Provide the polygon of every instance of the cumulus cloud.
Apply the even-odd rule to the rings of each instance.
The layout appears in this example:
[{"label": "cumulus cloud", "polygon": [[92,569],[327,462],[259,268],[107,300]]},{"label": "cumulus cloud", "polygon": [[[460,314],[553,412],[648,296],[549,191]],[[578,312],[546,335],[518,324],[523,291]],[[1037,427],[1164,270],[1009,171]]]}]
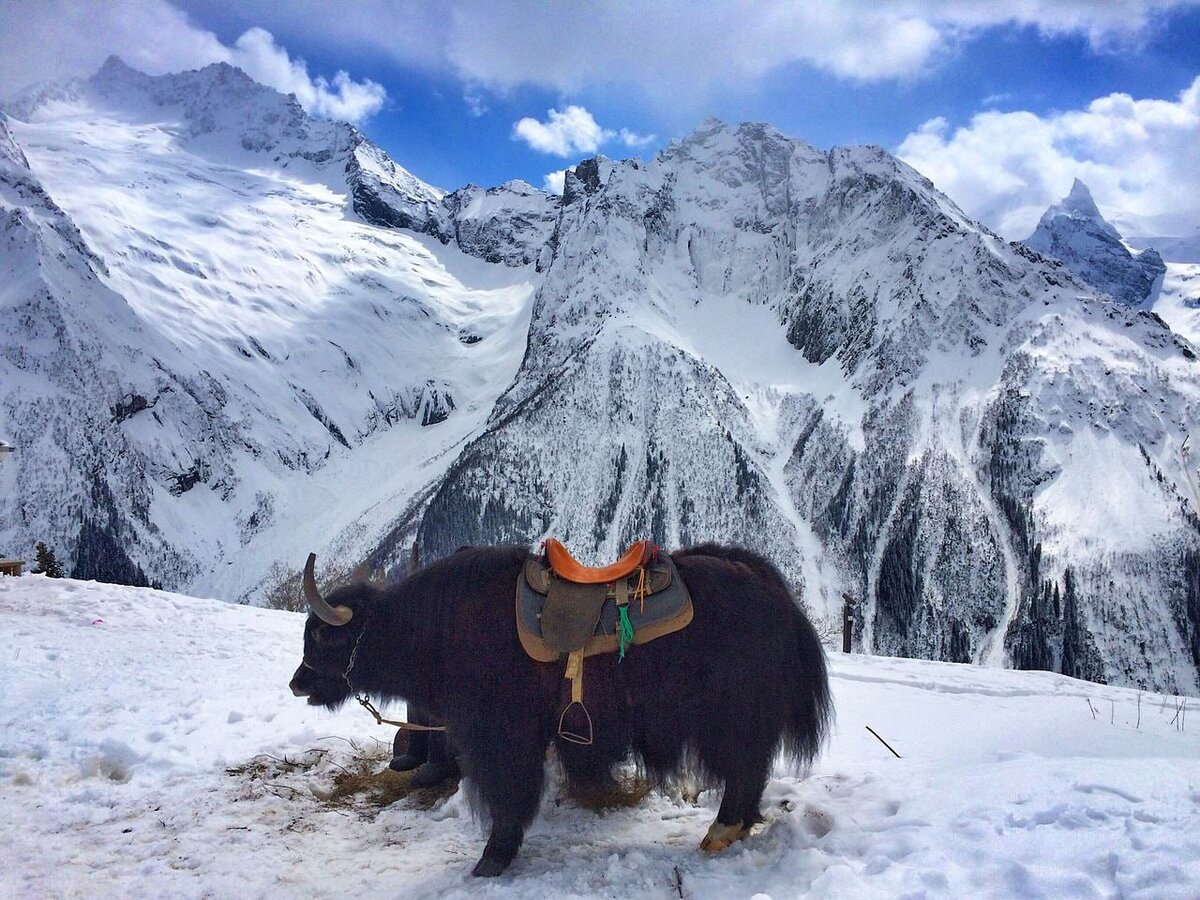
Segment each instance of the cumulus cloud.
[{"label": "cumulus cloud", "polygon": [[641,135],[622,127],[617,134],[617,137],[622,144],[629,148],[634,149],[644,147],[653,143],[657,139],[655,134]]},{"label": "cumulus cloud", "polygon": [[549,173],[544,177],[543,190],[555,196],[561,196],[563,192],[565,183],[565,176],[568,170],[562,169]]},{"label": "cumulus cloud", "polygon": [[1200,76],[1174,100],[1138,99],[1119,92],[1094,100],[1085,108],[1039,116],[1027,111],[978,113],[967,125],[953,130],[944,118],[931,119],[903,140],[897,154],[928,177],[969,213],[1013,240],[1028,237],[1044,209],[1066,195],[1075,176],[1086,182],[1105,214],[1117,216],[1119,226],[1137,234],[1191,234],[1200,224]]},{"label": "cumulus cloud", "polygon": [[386,91],[382,86],[368,79],[356,83],[345,70],[338,70],[331,82],[320,76],[310,77],[304,59],[292,59],[285,49],[276,43],[271,33],[261,28],[251,28],[239,37],[232,49],[230,61],[244,70],[254,79],[285,93],[293,93],[306,110],[319,116],[359,123],[381,109],[386,100]]},{"label": "cumulus cloud", "polygon": [[531,117],[524,117],[516,123],[513,130],[514,137],[523,140],[532,148],[538,151],[566,157],[579,154],[594,154],[602,144],[613,137],[614,133],[600,127],[590,112],[582,106],[570,105],[564,110],[549,109],[547,122],[541,122]]},{"label": "cumulus cloud", "polygon": [[263,28],[250,28],[231,47],[223,44],[215,35],[194,25],[184,13],[162,0],[124,0],[120,3],[79,3],[72,0],[6,0],[0,7],[0,99],[11,99],[41,81],[62,81],[95,73],[108,55],[116,54],[133,67],[153,75],[198,68],[216,62],[227,62],[243,68],[251,77],[281,91],[295,93],[302,105],[312,114],[358,122],[378,111],[386,100],[385,88],[369,80],[355,81],[348,73],[339,70],[331,80],[309,74],[304,60],[294,58]]},{"label": "cumulus cloud", "polygon": [[569,105],[563,110],[549,109],[547,121],[543,122],[531,117],[522,118],[513,127],[513,138],[522,140],[535,150],[564,157],[594,154],[604,144],[616,141],[631,149],[638,149],[656,141],[655,135],[642,135],[625,128],[616,131],[601,127],[587,109],[578,105]]}]

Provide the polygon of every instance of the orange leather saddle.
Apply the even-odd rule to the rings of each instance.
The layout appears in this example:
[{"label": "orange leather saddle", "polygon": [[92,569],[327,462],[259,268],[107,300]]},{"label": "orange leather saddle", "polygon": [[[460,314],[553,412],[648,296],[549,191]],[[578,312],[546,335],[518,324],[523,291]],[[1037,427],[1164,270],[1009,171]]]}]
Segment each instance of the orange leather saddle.
[{"label": "orange leather saddle", "polygon": [[588,567],[578,562],[561,542],[553,538],[549,538],[543,543],[547,561],[556,575],[563,580],[579,584],[607,584],[631,574],[639,568],[648,564],[654,555],[656,547],[650,540],[637,541],[614,563],[600,567]]}]

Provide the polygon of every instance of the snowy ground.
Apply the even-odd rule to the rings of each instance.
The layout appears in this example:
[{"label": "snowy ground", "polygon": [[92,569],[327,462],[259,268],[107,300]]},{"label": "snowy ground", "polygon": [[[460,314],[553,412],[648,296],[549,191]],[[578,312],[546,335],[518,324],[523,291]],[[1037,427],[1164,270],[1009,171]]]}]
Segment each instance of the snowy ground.
[{"label": "snowy ground", "polygon": [[[484,839],[458,794],[424,811],[410,797],[385,808],[330,800],[335,777],[391,736],[356,707],[334,714],[306,706],[286,690],[300,651],[302,616],[144,590],[27,576],[0,581],[0,897],[771,897],[1200,897],[1200,702],[1109,688],[1055,676],[897,659],[831,656],[838,720],[834,739],[807,779],[778,771],[763,800],[769,821],[741,845],[712,858],[696,851],[720,799],[710,791],[696,802],[655,793],[636,808],[598,815],[561,800],[552,784],[520,855],[506,874],[493,882],[468,878]],[[897,759],[865,729],[869,724],[903,756]]]}]

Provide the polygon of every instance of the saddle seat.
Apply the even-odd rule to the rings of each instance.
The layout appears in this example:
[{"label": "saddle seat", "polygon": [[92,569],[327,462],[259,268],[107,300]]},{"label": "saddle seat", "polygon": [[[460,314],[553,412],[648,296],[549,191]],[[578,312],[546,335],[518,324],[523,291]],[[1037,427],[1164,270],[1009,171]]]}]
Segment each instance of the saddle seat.
[{"label": "saddle seat", "polygon": [[578,562],[561,542],[553,538],[548,538],[543,544],[548,563],[557,576],[563,580],[579,584],[608,584],[633,573],[637,569],[647,564],[654,554],[654,544],[649,540],[636,541],[615,563],[600,567],[588,567]]}]

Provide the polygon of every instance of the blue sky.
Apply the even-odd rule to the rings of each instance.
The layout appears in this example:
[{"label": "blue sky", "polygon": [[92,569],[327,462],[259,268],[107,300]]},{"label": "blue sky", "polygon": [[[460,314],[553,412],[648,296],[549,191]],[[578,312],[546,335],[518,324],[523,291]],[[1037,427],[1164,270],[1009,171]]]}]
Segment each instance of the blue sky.
[{"label": "blue sky", "polygon": [[1009,237],[1025,237],[1041,209],[1064,195],[1077,175],[1089,183],[1101,208],[1140,233],[1191,233],[1200,223],[1200,2],[1165,0],[991,0],[843,0],[839,2],[556,2],[365,0],[349,4],[204,0],[128,0],[104,4],[66,0],[9,0],[0,6],[0,98],[36,79],[90,74],[111,51],[152,75],[226,58],[271,86],[294,91],[312,112],[350,119],[418,177],[444,188],[521,178],[539,186],[553,183],[552,173],[598,151],[612,157],[648,156],[710,115],[732,122],[763,121],[820,147],[861,143],[881,144],[921,170],[965,209]]}]

